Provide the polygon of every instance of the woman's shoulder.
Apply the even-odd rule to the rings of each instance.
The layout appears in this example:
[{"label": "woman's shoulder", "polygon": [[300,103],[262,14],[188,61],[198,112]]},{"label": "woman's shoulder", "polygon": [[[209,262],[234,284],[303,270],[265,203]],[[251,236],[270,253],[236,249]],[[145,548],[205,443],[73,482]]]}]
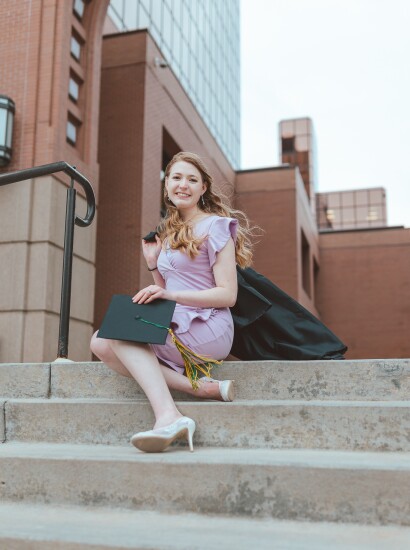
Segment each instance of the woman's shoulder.
[{"label": "woman's shoulder", "polygon": [[236,242],[238,226],[238,220],[234,218],[216,215],[210,215],[199,222],[195,228],[196,235],[201,235],[209,241],[219,240],[226,241],[231,235]]},{"label": "woman's shoulder", "polygon": [[216,224],[217,225],[224,224],[222,225],[229,224],[232,222],[237,223],[239,222],[234,218],[223,216],[222,216],[215,214],[211,214],[207,216],[198,221],[195,225],[195,227],[199,227],[203,226],[210,227]]}]

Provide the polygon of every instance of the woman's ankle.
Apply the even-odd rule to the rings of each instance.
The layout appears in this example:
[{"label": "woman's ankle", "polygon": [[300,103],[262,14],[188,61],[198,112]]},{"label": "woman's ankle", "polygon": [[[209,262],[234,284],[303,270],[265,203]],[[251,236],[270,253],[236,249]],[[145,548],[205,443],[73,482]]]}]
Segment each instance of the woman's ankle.
[{"label": "woman's ankle", "polygon": [[160,416],[162,417],[157,418],[153,429],[157,429],[165,427],[170,425],[177,421],[180,418],[184,416],[178,411],[177,412],[177,413],[162,415]]},{"label": "woman's ankle", "polygon": [[205,399],[222,400],[219,388],[219,384],[218,381],[208,381],[202,379],[199,385],[199,389],[192,395]]}]

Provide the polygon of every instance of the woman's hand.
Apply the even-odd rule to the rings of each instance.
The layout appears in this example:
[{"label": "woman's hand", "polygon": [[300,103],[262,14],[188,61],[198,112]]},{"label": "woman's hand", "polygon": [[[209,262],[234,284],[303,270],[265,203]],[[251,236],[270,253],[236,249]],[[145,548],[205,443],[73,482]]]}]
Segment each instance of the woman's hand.
[{"label": "woman's hand", "polygon": [[163,299],[174,300],[173,294],[165,289],[157,285],[150,285],[142,289],[132,298],[132,301],[139,304],[148,303],[160,298]]},{"label": "woman's hand", "polygon": [[148,242],[143,239],[142,242],[142,246],[143,254],[149,269],[152,269],[156,267],[158,258],[160,254],[162,246],[162,243],[158,235],[155,235],[156,242]]}]

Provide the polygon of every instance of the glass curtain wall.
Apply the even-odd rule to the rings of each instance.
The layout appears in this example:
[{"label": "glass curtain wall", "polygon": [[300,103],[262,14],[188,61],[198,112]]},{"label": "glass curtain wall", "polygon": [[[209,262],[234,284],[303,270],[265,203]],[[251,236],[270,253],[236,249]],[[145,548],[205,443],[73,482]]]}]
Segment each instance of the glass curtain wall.
[{"label": "glass curtain wall", "polygon": [[317,205],[317,222],[319,230],[362,229],[376,227],[387,227],[386,200],[386,193],[384,188],[370,188],[368,189],[349,190],[339,192],[319,193],[316,195]]},{"label": "glass curtain wall", "polygon": [[233,168],[238,169],[240,164],[240,47],[239,20],[239,0],[112,0],[107,13],[119,30],[124,32],[144,28],[148,29],[163,53],[167,61],[230,162]]}]

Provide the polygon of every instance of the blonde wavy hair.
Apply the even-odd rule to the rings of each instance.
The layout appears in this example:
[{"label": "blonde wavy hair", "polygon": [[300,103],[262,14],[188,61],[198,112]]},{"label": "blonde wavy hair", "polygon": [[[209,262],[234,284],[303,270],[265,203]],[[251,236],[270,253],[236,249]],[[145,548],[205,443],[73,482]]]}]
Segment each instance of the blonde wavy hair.
[{"label": "blonde wavy hair", "polygon": [[[169,177],[173,165],[181,160],[191,164],[197,168],[206,187],[203,197],[198,203],[197,207],[205,213],[214,214],[223,217],[230,217],[238,220],[238,226],[235,250],[236,263],[243,268],[250,266],[252,262],[252,243],[251,238],[255,235],[254,230],[259,228],[250,226],[249,220],[243,212],[231,208],[226,197],[222,193],[215,194],[213,190],[213,179],[202,160],[198,155],[188,152],[178,152],[166,166],[165,177]],[[178,210],[168,197],[166,189],[164,187],[164,201],[167,212],[156,230],[162,241],[166,239],[171,249],[177,249],[189,255],[192,260],[198,255],[200,246],[206,238],[194,238],[192,224],[183,222]]]}]

